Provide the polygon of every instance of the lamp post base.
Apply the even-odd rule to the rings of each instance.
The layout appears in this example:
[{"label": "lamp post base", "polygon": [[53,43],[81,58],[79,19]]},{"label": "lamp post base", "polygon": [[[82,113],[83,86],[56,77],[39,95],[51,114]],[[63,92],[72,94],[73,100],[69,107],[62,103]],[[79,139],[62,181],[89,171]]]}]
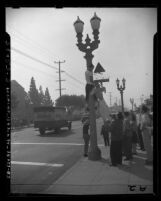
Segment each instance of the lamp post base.
[{"label": "lamp post base", "polygon": [[100,160],[101,158],[101,150],[96,146],[93,150],[93,148],[89,150],[88,155],[88,159],[90,160],[97,161],[95,160]]}]

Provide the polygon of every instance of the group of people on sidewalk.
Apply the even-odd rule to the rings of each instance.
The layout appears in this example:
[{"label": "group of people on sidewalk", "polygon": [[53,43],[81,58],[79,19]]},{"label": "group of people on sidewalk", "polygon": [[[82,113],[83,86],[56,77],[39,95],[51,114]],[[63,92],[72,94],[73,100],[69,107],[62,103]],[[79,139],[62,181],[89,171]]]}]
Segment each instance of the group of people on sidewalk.
[{"label": "group of people on sidewalk", "polygon": [[[103,97],[103,92],[107,92],[106,91],[101,82],[95,81],[93,79],[93,75],[92,70],[94,66],[90,65],[85,73],[86,83],[86,89],[85,87],[86,95],[86,111],[90,111],[90,104],[89,99],[92,95],[95,103],[95,109],[102,118],[104,122],[102,127],[101,134],[104,140],[105,146],[110,146],[110,151],[111,165],[116,166],[120,164],[121,166],[123,156],[125,156],[125,160],[133,160],[133,154],[137,154],[136,147],[137,143],[139,144],[142,151],[146,151],[147,157],[146,164],[152,164],[153,159],[152,155],[152,150],[151,137],[153,132],[152,127],[153,129],[153,124],[152,120],[149,115],[149,111],[147,107],[143,104],[141,109],[135,113],[133,111],[121,113],[121,112],[116,115],[110,115],[110,110]],[[85,144],[84,149],[84,156],[88,156],[88,147],[90,139],[89,130],[89,124],[90,126],[89,118],[86,118],[82,121],[83,125],[83,136]]]},{"label": "group of people on sidewalk", "polygon": [[[105,147],[110,146],[110,155],[111,165],[114,166],[121,165],[122,163],[123,157],[125,157],[124,160],[130,161],[133,159],[133,155],[137,154],[136,148],[138,143],[142,151],[146,151],[147,157],[146,163],[147,165],[151,165],[153,160],[153,155],[151,139],[153,132],[152,127],[153,129],[153,124],[152,119],[149,114],[148,108],[144,105],[143,105],[141,109],[141,113],[140,111],[135,112],[137,113],[132,112],[134,111],[124,112],[124,117],[120,111],[117,115],[111,115],[111,119],[106,119],[102,125],[101,134],[104,140]],[[83,122],[82,120],[83,126],[83,136],[85,144],[84,147],[84,156],[88,156],[88,148],[90,139],[89,128],[90,125],[89,118],[86,118]]]}]

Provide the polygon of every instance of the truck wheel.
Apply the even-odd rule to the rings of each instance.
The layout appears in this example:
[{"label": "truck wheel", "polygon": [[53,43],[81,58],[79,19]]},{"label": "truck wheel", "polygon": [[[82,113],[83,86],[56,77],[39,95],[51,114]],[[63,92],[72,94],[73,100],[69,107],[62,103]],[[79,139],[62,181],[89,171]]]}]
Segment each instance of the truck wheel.
[{"label": "truck wheel", "polygon": [[61,132],[60,131],[60,128],[56,128],[55,131],[57,133]]},{"label": "truck wheel", "polygon": [[39,128],[40,135],[44,135],[45,133],[45,128]]},{"label": "truck wheel", "polygon": [[71,123],[69,123],[68,130],[71,130]]}]

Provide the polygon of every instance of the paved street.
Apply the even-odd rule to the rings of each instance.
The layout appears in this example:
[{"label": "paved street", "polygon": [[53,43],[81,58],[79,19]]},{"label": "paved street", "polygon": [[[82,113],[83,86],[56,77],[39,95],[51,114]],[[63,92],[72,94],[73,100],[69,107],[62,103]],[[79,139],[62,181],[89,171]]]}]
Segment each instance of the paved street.
[{"label": "paved street", "polygon": [[[69,193],[84,193],[83,188],[86,188],[86,193],[88,188],[92,184],[96,185],[98,190],[104,185],[107,187],[116,184],[122,184],[127,188],[128,184],[145,184],[151,186],[150,191],[152,193],[152,178],[153,170],[151,166],[144,166],[145,153],[138,150],[139,155],[135,156],[131,169],[124,161],[124,166],[118,169],[117,167],[110,167],[108,158],[109,148],[105,149],[101,135],[100,137],[100,132],[102,121],[99,119],[97,123],[98,143],[102,153],[102,160],[95,162],[83,157],[83,150],[82,127],[80,120],[72,123],[72,130],[68,131],[65,127],[60,134],[49,131],[44,136],[40,136],[39,131],[32,127],[15,131],[11,133],[12,139],[11,151],[12,153],[11,159],[12,163],[11,168],[11,192],[14,193]],[[104,193],[105,189],[101,190],[97,193]],[[73,191],[73,185],[76,189],[76,192]],[[88,170],[92,167],[91,171]],[[106,191],[108,193],[107,188]]]},{"label": "paved street", "polygon": [[[25,193],[29,192],[32,193],[36,193],[46,189],[51,184],[58,179],[61,175],[78,161],[82,156],[83,152],[82,126],[80,122],[73,122],[71,131],[65,128],[62,129],[61,133],[58,134],[53,131],[47,131],[44,136],[40,136],[39,131],[34,128],[26,128],[11,132],[12,143],[11,148],[11,159],[12,163],[11,170],[11,191],[20,193],[21,192]],[[99,143],[103,141],[99,135],[99,137]],[[98,126],[98,130],[101,128]]]}]

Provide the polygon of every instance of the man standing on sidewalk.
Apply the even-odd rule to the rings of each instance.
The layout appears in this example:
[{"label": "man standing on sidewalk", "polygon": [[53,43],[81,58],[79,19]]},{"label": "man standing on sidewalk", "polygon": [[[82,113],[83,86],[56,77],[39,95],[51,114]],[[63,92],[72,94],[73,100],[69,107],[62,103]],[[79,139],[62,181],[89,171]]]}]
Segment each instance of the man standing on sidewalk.
[{"label": "man standing on sidewalk", "polygon": [[84,146],[84,156],[87,157],[88,155],[89,144],[90,136],[88,130],[89,132],[89,118],[85,119],[83,122],[82,120],[83,126],[83,132]]},{"label": "man standing on sidewalk", "polygon": [[153,162],[152,148],[151,141],[151,132],[152,128],[150,118],[148,112],[149,112],[147,107],[144,105],[143,104],[142,109],[141,125],[141,126],[143,138],[145,149],[147,153],[147,159],[145,163],[147,165],[151,165]]},{"label": "man standing on sidewalk", "polygon": [[102,125],[101,134],[103,137],[105,146],[106,148],[108,144],[108,147],[110,145],[109,140],[109,130],[110,124],[109,120],[104,121],[104,124]]},{"label": "man standing on sidewalk", "polygon": [[123,126],[124,144],[125,147],[124,148],[126,158],[123,160],[132,160],[132,135],[133,129],[132,122],[132,118],[129,112],[124,112],[124,121]]},{"label": "man standing on sidewalk", "polygon": [[118,113],[118,115],[116,119],[112,122],[110,127],[111,137],[110,155],[111,159],[111,163],[113,163],[110,165],[114,166],[121,165],[122,163],[122,143],[123,127],[123,118],[122,113]]}]

